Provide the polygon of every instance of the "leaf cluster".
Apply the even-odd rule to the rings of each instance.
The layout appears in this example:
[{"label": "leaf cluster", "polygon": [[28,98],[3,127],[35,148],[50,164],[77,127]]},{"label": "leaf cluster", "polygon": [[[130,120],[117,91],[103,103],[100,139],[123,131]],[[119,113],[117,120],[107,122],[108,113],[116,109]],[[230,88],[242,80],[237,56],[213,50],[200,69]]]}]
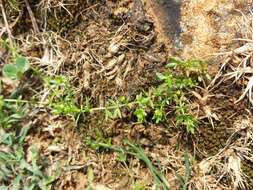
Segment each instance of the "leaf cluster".
[{"label": "leaf cluster", "polygon": [[[168,64],[168,67],[180,67],[181,72],[176,72],[176,75],[171,69],[164,73],[157,73],[157,78],[161,81],[159,86],[150,88],[148,92],[143,92],[137,95],[135,99],[131,101],[125,97],[123,102],[116,100],[110,100],[111,104],[110,114],[107,114],[107,119],[109,115],[113,119],[117,117],[121,118],[122,114],[121,113],[122,107],[126,108],[130,110],[134,110],[133,113],[136,117],[138,122],[147,122],[148,116],[153,122],[158,123],[166,121],[167,115],[172,113],[175,114],[176,126],[185,128],[188,133],[193,134],[197,126],[197,120],[195,116],[191,114],[190,108],[190,102],[187,97],[188,91],[195,87],[199,83],[201,77],[200,73],[204,72],[203,68],[205,65],[200,61],[188,61],[184,62],[173,59],[173,62]],[[192,74],[186,75],[185,71],[186,71]],[[195,73],[197,77],[193,77]]]}]

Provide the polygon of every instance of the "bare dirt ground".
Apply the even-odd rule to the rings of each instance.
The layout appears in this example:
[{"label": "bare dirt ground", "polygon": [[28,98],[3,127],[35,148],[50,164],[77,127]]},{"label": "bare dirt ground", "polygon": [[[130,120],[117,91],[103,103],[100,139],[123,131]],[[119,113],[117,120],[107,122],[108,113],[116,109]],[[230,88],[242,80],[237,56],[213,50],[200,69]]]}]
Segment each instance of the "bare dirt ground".
[{"label": "bare dirt ground", "polygon": [[[106,1],[102,0],[44,1],[29,1],[34,17],[23,6],[20,18],[11,29],[21,53],[41,72],[48,76],[63,75],[69,78],[75,91],[75,99],[81,106],[85,101],[85,97],[90,97],[94,106],[104,106],[109,99],[123,95],[131,98],[140,92],[158,84],[155,73],[164,71],[170,56],[177,56],[183,59],[200,59],[208,62],[209,73],[215,80],[196,89],[189,97],[192,103],[192,109],[200,118],[197,132],[193,135],[189,135],[174,126],[173,116],[168,116],[168,123],[156,124],[150,121],[142,125],[128,112],[124,113],[123,118],[105,121],[103,113],[82,114],[77,123],[68,117],[52,115],[47,109],[39,107],[28,115],[26,123],[32,123],[32,129],[26,138],[27,154],[31,145],[36,145],[40,152],[42,165],[47,174],[51,175],[61,167],[61,173],[53,185],[55,189],[85,189],[91,182],[88,176],[91,168],[93,174],[92,185],[94,189],[155,189],[152,175],[144,163],[134,157],[129,157],[126,162],[119,162],[116,153],[112,151],[96,151],[83,142],[88,137],[98,140],[111,140],[112,145],[123,146],[124,138],[140,145],[156,167],[163,171],[172,189],[181,189],[177,174],[184,175],[185,171],[184,153],[188,151],[192,167],[191,177],[188,182],[188,189],[253,189],[253,174],[252,141],[248,141],[252,136],[253,128],[252,105],[247,97],[237,102],[250,82],[250,73],[242,74],[244,78],[234,79],[232,75],[241,64],[241,60],[246,60],[247,67],[253,67],[252,51],[233,53],[226,53],[243,46],[246,41],[233,39],[240,38],[252,43],[253,21],[252,4],[251,0],[238,1],[202,0],[192,1],[188,0],[176,1],[123,0],[119,1],[110,0]],[[34,96],[42,100],[47,93],[40,84],[40,79],[27,73],[25,80],[18,85],[22,90],[24,99]],[[1,77],[4,89],[3,93],[8,96],[15,85]],[[14,23],[19,11],[9,11],[8,19],[9,23]],[[8,52],[1,50],[2,60],[8,63]],[[247,20],[251,25],[247,25]]]}]

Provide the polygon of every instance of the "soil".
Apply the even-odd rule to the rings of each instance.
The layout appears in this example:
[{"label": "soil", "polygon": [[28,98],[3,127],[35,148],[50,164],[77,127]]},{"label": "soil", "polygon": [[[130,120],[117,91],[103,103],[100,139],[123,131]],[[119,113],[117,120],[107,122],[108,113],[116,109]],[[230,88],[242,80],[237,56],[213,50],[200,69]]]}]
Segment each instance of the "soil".
[{"label": "soil", "polygon": [[[65,75],[71,79],[71,83],[76,90],[75,97],[80,106],[85,101],[85,97],[91,97],[94,106],[104,106],[107,100],[122,95],[129,97],[133,97],[138,93],[158,83],[155,74],[164,71],[168,60],[171,55],[180,57],[184,59],[199,59],[208,61],[210,69],[209,74],[217,73],[221,63],[222,57],[214,56],[215,53],[227,51],[241,45],[233,42],[232,38],[240,38],[240,20],[243,14],[250,14],[249,7],[253,5],[251,0],[238,1],[220,0],[205,1],[175,0],[123,0],[119,1],[109,0],[96,0],[88,1],[73,0],[65,8],[56,6],[47,12],[46,20],[40,16],[46,13],[41,8],[37,1],[29,1],[37,21],[40,30],[51,30],[57,34],[53,41],[47,41],[46,36],[44,45],[31,36],[31,43],[26,46],[19,44],[22,53],[32,61],[40,59],[57,44],[57,51],[53,53],[57,59],[54,65],[46,67],[35,63],[40,70],[49,75]],[[133,142],[140,144],[157,167],[162,166],[165,174],[174,189],[179,189],[179,185],[173,171],[183,172],[184,166],[182,158],[186,150],[194,157],[197,163],[208,157],[216,155],[225,146],[227,141],[234,131],[233,127],[235,122],[246,117],[252,118],[252,108],[246,99],[235,105],[235,100],[242,94],[241,86],[232,85],[232,81],[226,81],[210,93],[217,96],[210,97],[206,103],[218,115],[219,120],[214,120],[214,128],[207,117],[201,120],[197,134],[193,137],[188,136],[174,126],[172,122],[157,125],[150,122],[139,125],[131,114],[126,112],[122,119],[105,122],[103,114],[99,113],[89,115],[82,115],[77,126],[67,118],[53,116],[44,111],[39,112],[33,117],[34,130],[27,140],[27,145],[36,144],[39,148],[50,173],[59,161],[63,165],[70,165],[77,169],[69,170],[65,168],[66,171],[54,185],[60,189],[84,189],[88,184],[87,171],[90,166],[94,173],[94,184],[107,186],[113,189],[130,189],[136,181],[146,185],[147,189],[152,189],[153,184],[151,175],[145,165],[134,158],[129,158],[127,165],[117,162],[116,154],[112,152],[97,152],[86,146],[83,142],[88,136],[97,139],[112,139],[112,144],[122,146],[123,139],[129,139]],[[33,28],[27,12],[13,29],[13,33],[21,41],[32,34]],[[245,161],[242,168],[248,176],[249,188],[253,186],[253,179],[252,164]],[[192,96],[190,101],[201,107],[199,100]],[[48,126],[55,126],[53,133],[48,130]],[[104,68],[111,64],[110,71]],[[199,116],[205,115],[202,109]],[[9,18],[18,14],[12,13]],[[201,94],[201,90],[195,89]]]}]

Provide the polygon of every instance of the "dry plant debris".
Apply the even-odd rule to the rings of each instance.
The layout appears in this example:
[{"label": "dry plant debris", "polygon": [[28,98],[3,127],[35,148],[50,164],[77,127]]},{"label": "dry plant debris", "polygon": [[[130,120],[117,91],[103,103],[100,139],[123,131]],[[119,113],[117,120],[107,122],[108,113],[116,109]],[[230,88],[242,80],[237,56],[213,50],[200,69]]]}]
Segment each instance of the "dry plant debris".
[{"label": "dry plant debris", "polygon": [[[194,1],[184,0],[180,3],[173,1],[110,0],[106,1],[56,0],[0,1],[1,14],[0,23],[1,48],[0,73],[0,189],[28,188],[33,189],[158,189],[211,189],[233,189],[251,189],[253,178],[253,129],[252,112],[253,100],[252,96],[253,80],[253,33],[252,29],[253,14],[248,5],[252,5],[252,1],[208,1],[200,0]],[[185,59],[205,59],[209,64],[209,76],[204,74],[200,66],[205,61],[181,61]],[[181,58],[167,64],[171,54],[175,54]],[[187,131],[182,125],[194,126],[194,135],[191,127]],[[175,8],[175,14],[168,14],[167,10]],[[111,116],[105,120],[103,111],[107,112]],[[167,96],[166,85],[171,87],[168,91],[173,95]],[[132,143],[125,144],[126,139]],[[212,63],[219,61],[220,65]],[[214,77],[210,83],[209,77]]]}]

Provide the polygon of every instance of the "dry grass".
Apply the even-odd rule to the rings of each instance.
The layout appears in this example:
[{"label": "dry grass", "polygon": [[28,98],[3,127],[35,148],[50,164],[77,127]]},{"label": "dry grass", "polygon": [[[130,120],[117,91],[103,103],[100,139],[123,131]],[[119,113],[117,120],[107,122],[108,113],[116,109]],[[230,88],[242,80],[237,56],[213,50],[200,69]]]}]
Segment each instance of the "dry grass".
[{"label": "dry grass", "polygon": [[[36,35],[32,34],[28,35],[24,38],[22,38],[18,39],[20,43],[20,47],[19,48],[23,54],[28,54],[27,56],[36,68],[37,68],[41,71],[50,76],[52,76],[58,73],[60,73],[62,67],[66,60],[66,55],[62,52],[64,44],[65,46],[66,44],[66,48],[71,48],[71,42],[68,41],[64,39],[55,33],[50,31],[48,32],[40,33]],[[39,52],[33,56],[32,52],[36,49],[34,48],[39,48]]]},{"label": "dry grass", "polygon": [[[251,118],[245,118],[243,119],[238,119],[232,127],[233,133],[227,140],[226,145],[215,155],[202,160],[196,167],[197,175],[193,177],[192,182],[193,186],[199,189],[247,189],[249,186],[248,176],[242,171],[242,163],[246,161],[252,162],[253,154],[252,150],[253,136],[253,126]],[[236,84],[242,87],[242,93],[240,97],[235,97],[237,100],[233,102],[237,104],[247,96],[249,103],[253,105],[252,93],[253,83],[253,14],[251,11],[246,15],[240,12],[242,16],[238,22],[238,27],[237,29],[240,34],[240,38],[234,40],[238,41],[239,46],[231,51],[217,55],[224,57],[219,71],[214,79],[207,88],[211,91],[218,88],[222,88],[222,85],[230,83],[231,88],[234,88]],[[232,98],[235,95],[231,94]],[[225,177],[228,181],[224,180]]]},{"label": "dry grass", "polygon": [[[253,157],[253,153],[251,148],[253,141],[253,122],[249,119],[240,119],[234,123],[233,128],[233,133],[228,140],[224,148],[219,151],[216,155],[209,157],[203,160],[195,166],[195,172],[196,172],[191,181],[192,187],[199,189],[205,189],[209,190],[214,189],[247,189],[248,185],[247,182],[247,178],[246,174],[242,170],[242,161],[248,161],[252,162]],[[224,181],[225,177],[227,179]]]},{"label": "dry grass", "polygon": [[229,52],[218,54],[224,56],[224,61],[221,66],[219,71],[209,87],[210,88],[219,86],[221,83],[233,79],[232,84],[237,83],[241,85],[243,89],[243,94],[234,102],[237,103],[243,99],[244,99],[247,94],[249,102],[253,105],[252,93],[253,83],[253,35],[252,37],[253,29],[253,14],[251,11],[246,15],[241,12],[242,16],[238,22],[238,33],[240,33],[241,38],[235,39],[241,46]]},{"label": "dry grass", "polygon": [[74,2],[66,3],[64,3],[64,0],[42,0],[38,3],[37,7],[39,11],[40,9],[40,15],[43,22],[44,29],[46,29],[48,16],[49,13],[52,13],[55,17],[57,20],[57,12],[62,9],[63,9],[68,13],[70,17],[74,17],[68,9],[69,6],[78,5]]},{"label": "dry grass", "polygon": [[[16,39],[19,52],[28,58],[33,67],[46,76],[64,75],[70,80],[75,92],[75,98],[84,99],[84,95],[88,94],[95,99],[99,99],[98,104],[102,105],[107,98],[123,93],[133,94],[139,85],[145,85],[151,83],[143,75],[157,69],[158,65],[165,62],[166,52],[160,44],[156,44],[155,34],[151,26],[146,30],[140,32],[135,28],[143,26],[126,23],[110,28],[102,17],[88,25],[85,29],[79,28],[69,29],[69,34],[65,36],[47,30],[48,14],[53,14],[57,20],[57,13],[61,8],[73,17],[69,9],[75,2],[67,4],[60,0],[43,0],[36,6],[40,11],[40,21],[38,22],[28,4],[29,16],[32,21],[33,32],[13,38],[11,29],[19,20],[19,16],[10,25],[5,17],[5,26],[1,29],[0,36],[7,33],[9,43]],[[76,131],[67,127],[76,125],[73,121],[62,117],[56,117],[37,106],[29,116],[36,127],[33,132],[27,138],[28,145],[34,144],[38,146],[43,156],[49,159],[50,167],[46,169],[49,175],[53,174],[57,167],[57,161],[61,160],[63,164],[63,172],[56,184],[62,188],[70,187],[85,188],[89,183],[86,175],[88,167],[92,168],[95,176],[92,187],[106,189],[106,185],[114,189],[121,189],[128,188],[137,181],[145,185],[150,189],[155,188],[151,175],[139,160],[134,158],[128,158],[128,163],[117,163],[117,154],[96,152],[84,146]],[[192,172],[189,181],[186,182],[190,190],[237,189],[247,189],[248,178],[241,168],[244,161],[253,162],[252,144],[253,140],[253,126],[251,118],[246,119],[238,119],[230,129],[234,132],[227,141],[225,146],[217,154],[207,157],[199,163],[193,162],[194,158],[189,154]],[[211,99],[216,95],[211,91],[215,88],[222,88],[223,82],[230,82],[232,87],[235,83],[242,87],[242,95],[234,102],[239,104],[247,95],[249,102],[253,105],[252,93],[253,83],[253,12],[246,15],[242,14],[242,20],[238,21],[238,29],[241,34],[241,39],[236,39],[241,46],[226,53],[222,53],[224,60],[219,72],[211,84],[200,92],[193,92],[198,105],[199,119],[207,118],[214,129],[221,119],[218,113],[219,108],[209,105]],[[159,134],[166,144],[159,144],[158,137],[154,137],[155,146],[145,151],[157,168],[162,168],[173,189],[179,189],[178,175],[184,176],[186,171],[182,158],[184,153],[183,148],[177,150],[173,149],[180,139],[178,134],[173,137],[167,137],[167,128]],[[117,132],[116,138],[129,137],[130,131],[127,127],[135,128],[136,124],[128,124],[121,129],[109,123],[104,124],[108,128],[112,128]],[[52,90],[44,86],[34,93],[34,97],[42,102],[46,101]],[[155,127],[151,123],[151,128],[138,130],[138,136],[155,136]],[[89,125],[86,130],[92,131],[96,135],[94,128],[99,128],[101,123],[97,122]],[[79,32],[69,36],[74,30]],[[3,15],[6,11],[1,7]],[[97,5],[86,8],[91,9]],[[121,174],[120,178],[114,176]],[[77,35],[81,30],[81,35]]]}]

